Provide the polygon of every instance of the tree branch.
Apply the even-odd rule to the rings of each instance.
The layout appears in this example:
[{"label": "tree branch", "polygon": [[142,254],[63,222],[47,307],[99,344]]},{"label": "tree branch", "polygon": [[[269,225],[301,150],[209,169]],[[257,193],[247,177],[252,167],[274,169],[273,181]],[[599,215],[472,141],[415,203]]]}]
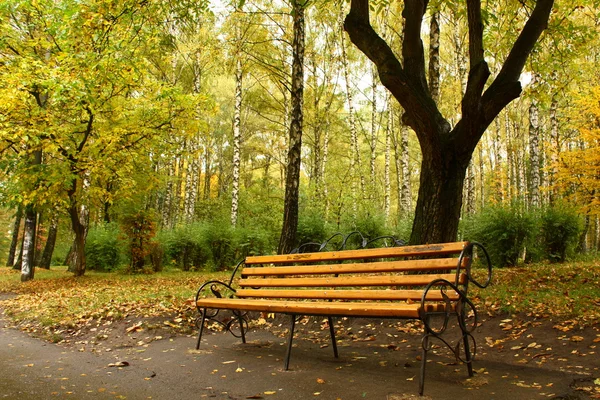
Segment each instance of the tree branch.
[{"label": "tree branch", "polygon": [[519,96],[521,92],[521,86],[519,79],[525,64],[541,34],[547,27],[549,17],[555,0],[537,0],[535,7],[510,52],[500,72],[494,81],[485,92],[482,98],[485,122],[489,124],[508,103]]},{"label": "tree branch", "polygon": [[85,110],[87,113],[89,118],[88,119],[86,128],[83,139],[80,143],[77,148],[77,153],[81,153],[83,150],[87,141],[91,134],[93,127],[94,115],[92,111],[89,107],[90,106],[85,106]]},{"label": "tree branch", "polygon": [[468,27],[469,47],[469,59],[470,69],[465,93],[461,105],[461,111],[464,118],[472,122],[476,122],[474,116],[479,115],[481,111],[481,107],[480,98],[490,74],[489,68],[484,59],[483,38],[483,27],[480,0],[467,0]]},{"label": "tree branch", "polygon": [[[419,136],[420,140],[425,140],[433,145],[439,133],[445,133],[450,131],[450,126],[444,119],[430,95],[426,84],[424,63],[419,67],[417,61],[419,52],[423,58],[422,42],[418,42],[408,46],[407,51],[413,65],[413,74],[422,75],[422,78],[414,79],[408,75],[387,43],[374,31],[369,21],[369,9],[368,0],[351,0],[351,10],[344,21],[344,29],[348,33],[353,44],[371,60],[377,67],[381,82],[399,102],[406,111],[406,120]],[[419,8],[416,12],[422,17],[424,11]],[[419,1],[423,8],[426,3]],[[419,21],[415,26],[421,26]]]},{"label": "tree branch", "polygon": [[427,1],[419,0],[404,1],[405,6],[402,14],[405,21],[405,26],[402,52],[405,72],[409,79],[418,82],[423,91],[428,93],[428,86],[426,80],[425,70],[424,51],[423,44],[421,38],[422,21],[427,7]]}]

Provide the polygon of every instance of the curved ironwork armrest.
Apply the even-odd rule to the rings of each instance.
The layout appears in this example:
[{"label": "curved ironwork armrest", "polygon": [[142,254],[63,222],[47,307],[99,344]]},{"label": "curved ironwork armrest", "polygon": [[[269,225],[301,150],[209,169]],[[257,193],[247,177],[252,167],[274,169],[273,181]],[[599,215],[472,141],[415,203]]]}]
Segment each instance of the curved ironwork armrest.
[{"label": "curved ironwork armrest", "polygon": [[[421,318],[425,325],[427,332],[437,335],[441,334],[446,328],[451,314],[455,314],[458,318],[459,324],[464,333],[471,333],[477,327],[477,312],[474,304],[469,300],[464,292],[456,285],[442,278],[431,281],[425,288],[421,300],[420,309],[422,314]],[[437,286],[440,286],[440,293],[446,306],[445,309],[445,319],[442,328],[438,331],[432,328],[427,321],[425,307],[428,292]],[[469,307],[473,313],[473,323],[468,328],[465,321],[465,306]],[[453,290],[458,294],[458,299],[454,300],[450,299],[446,292],[448,287]]]},{"label": "curved ironwork armrest", "polygon": [[[469,257],[469,261],[468,265],[466,269],[467,275],[468,280],[478,287],[481,288],[485,288],[491,283],[492,277],[492,265],[491,260],[487,251],[481,243],[475,242],[469,242],[468,246],[464,248],[459,257],[458,266],[462,265],[463,258],[466,256]],[[476,247],[480,248],[483,252],[487,266],[487,278],[486,282],[482,284],[475,280],[471,273],[471,268],[473,260],[473,249]]]},{"label": "curved ironwork armrest", "polygon": [[395,236],[391,235],[384,235],[368,240],[363,247],[366,247],[372,243],[376,241],[381,240],[391,239],[393,243],[393,245],[392,246],[388,246],[386,241],[384,241],[385,248],[386,247],[394,247],[405,246],[406,242],[405,241],[401,239],[397,239]]},{"label": "curved ironwork armrest", "polygon": [[366,246],[367,240],[362,234],[360,231],[353,231],[346,235],[342,243],[338,249],[339,250],[345,250],[348,239],[354,235],[359,235],[361,238],[361,248],[363,248]]},{"label": "curved ironwork armrest", "polygon": [[233,271],[229,280],[228,286],[232,286],[233,281],[240,267],[245,263],[245,259],[244,259],[237,264]]},{"label": "curved ironwork armrest", "polygon": [[201,294],[207,286],[210,286],[210,290],[216,298],[221,298],[225,297],[217,288],[218,284],[231,292],[230,296],[235,295],[236,291],[232,286],[226,283],[216,280],[212,280],[208,281],[201,285],[196,294],[195,299],[197,309],[200,311],[200,307],[197,306],[197,303],[200,298]]}]

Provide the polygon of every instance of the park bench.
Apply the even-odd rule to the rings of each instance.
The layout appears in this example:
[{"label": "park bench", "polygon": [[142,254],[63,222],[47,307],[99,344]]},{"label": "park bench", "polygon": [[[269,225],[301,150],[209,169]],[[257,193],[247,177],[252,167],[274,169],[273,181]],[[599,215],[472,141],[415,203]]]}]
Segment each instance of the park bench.
[{"label": "park bench", "polygon": [[[466,363],[469,376],[473,376],[472,361],[476,350],[475,341],[471,333],[477,325],[477,313],[474,305],[467,297],[469,282],[483,289],[490,283],[492,268],[488,254],[479,243],[456,242],[451,243],[291,254],[267,256],[249,256],[236,267],[229,282],[211,281],[204,283],[197,292],[196,305],[200,315],[197,322],[199,329],[196,350],[200,345],[207,319],[218,322],[245,343],[248,326],[248,312],[281,313],[291,316],[285,363],[286,371],[289,364],[295,325],[298,317],[317,316],[327,317],[334,356],[339,357],[332,317],[354,317],[408,319],[420,320],[423,324],[422,348],[419,393],[423,393],[427,353],[432,347],[429,339],[437,338],[450,348],[458,360]],[[441,336],[451,324],[451,318],[456,321],[458,336],[455,344]],[[223,320],[216,316],[223,310],[230,310],[231,314]],[[474,274],[476,259],[479,273]],[[205,297],[212,293],[213,297]]]}]

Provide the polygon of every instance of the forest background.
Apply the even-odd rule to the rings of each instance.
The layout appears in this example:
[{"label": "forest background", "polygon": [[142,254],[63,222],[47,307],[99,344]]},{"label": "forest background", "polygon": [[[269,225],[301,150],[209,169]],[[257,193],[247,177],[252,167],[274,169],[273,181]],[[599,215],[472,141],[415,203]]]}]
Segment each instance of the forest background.
[{"label": "forest background", "polygon": [[[158,270],[170,265],[185,269],[226,269],[246,255],[276,252],[283,222],[291,111],[294,17],[289,3],[253,1],[225,3],[190,1],[89,1],[14,0],[0,4],[1,25],[0,52],[0,217],[5,234],[0,237],[0,250],[8,265],[20,268],[28,256],[40,267],[69,264],[79,276],[87,270]],[[522,73],[523,93],[496,118],[479,142],[467,171],[459,237],[485,242],[499,266],[544,259],[563,260],[574,251],[596,253],[600,244],[598,191],[600,182],[600,84],[598,68],[600,5],[598,1],[563,1],[556,1],[549,23]],[[415,134],[403,121],[403,110],[380,83],[371,62],[350,43],[341,25],[348,11],[346,2],[315,1],[305,4],[304,103],[300,177],[294,182],[300,193],[296,243],[325,240],[336,232],[360,231],[367,238],[390,234],[406,240],[410,237],[419,182],[421,151]],[[432,0],[422,30],[424,46],[439,57],[437,105],[452,125],[462,118],[457,112],[467,80],[467,13],[464,5]],[[493,75],[499,70],[534,2],[490,1],[483,10],[486,60]],[[399,55],[403,32],[402,5],[398,2],[373,2],[372,25]]]}]

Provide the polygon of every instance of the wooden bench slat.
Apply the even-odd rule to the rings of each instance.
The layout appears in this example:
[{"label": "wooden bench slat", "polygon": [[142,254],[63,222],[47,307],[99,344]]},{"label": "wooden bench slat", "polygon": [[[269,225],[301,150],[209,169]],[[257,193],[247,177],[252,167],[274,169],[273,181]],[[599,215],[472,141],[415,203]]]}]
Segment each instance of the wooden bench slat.
[{"label": "wooden bench slat", "polygon": [[[317,265],[282,266],[268,267],[245,267],[240,275],[245,276],[266,276],[303,275],[333,274],[356,273],[397,272],[421,270],[449,270],[456,269],[458,265],[458,258],[443,258],[441,259],[431,259],[388,261],[357,263],[339,264]],[[468,259],[464,258],[461,267],[467,267]]]},{"label": "wooden bench slat", "polygon": [[[421,275],[394,275],[366,276],[347,276],[320,278],[270,278],[263,279],[259,278],[239,279],[239,287],[251,287],[255,288],[266,287],[351,287],[374,286],[411,286],[426,285],[430,282],[436,279],[444,279],[452,282],[456,279],[456,274],[425,274]],[[459,278],[459,283],[462,284],[466,281],[466,274],[461,274]]]},{"label": "wooden bench slat", "polygon": [[[235,292],[238,298],[258,298],[303,299],[313,299],[350,300],[404,300],[408,299],[420,301],[423,294],[423,290],[379,290],[374,289],[364,290],[354,290],[350,289],[346,290],[310,290],[246,289],[239,289]],[[439,290],[435,291],[431,290],[427,296],[427,300],[432,301],[442,301],[443,298]],[[459,296],[455,291],[449,291],[445,294],[452,300],[457,300]]]},{"label": "wooden bench slat", "polygon": [[[420,304],[377,303],[369,302],[362,303],[352,302],[323,302],[301,301],[278,301],[268,300],[217,298],[212,298],[208,299],[199,299],[197,305],[202,308],[229,309],[251,311],[256,311],[291,314],[304,315],[343,316],[387,317],[406,318],[419,318],[419,314]],[[442,311],[444,307],[443,303],[442,305],[432,305],[437,310]]]},{"label": "wooden bench slat", "polygon": [[322,261],[339,261],[357,259],[408,257],[419,257],[433,255],[439,256],[440,255],[459,254],[466,246],[468,242],[454,242],[450,243],[395,247],[339,251],[310,253],[290,254],[267,256],[251,256],[246,258],[245,265],[260,264],[273,264]]}]

